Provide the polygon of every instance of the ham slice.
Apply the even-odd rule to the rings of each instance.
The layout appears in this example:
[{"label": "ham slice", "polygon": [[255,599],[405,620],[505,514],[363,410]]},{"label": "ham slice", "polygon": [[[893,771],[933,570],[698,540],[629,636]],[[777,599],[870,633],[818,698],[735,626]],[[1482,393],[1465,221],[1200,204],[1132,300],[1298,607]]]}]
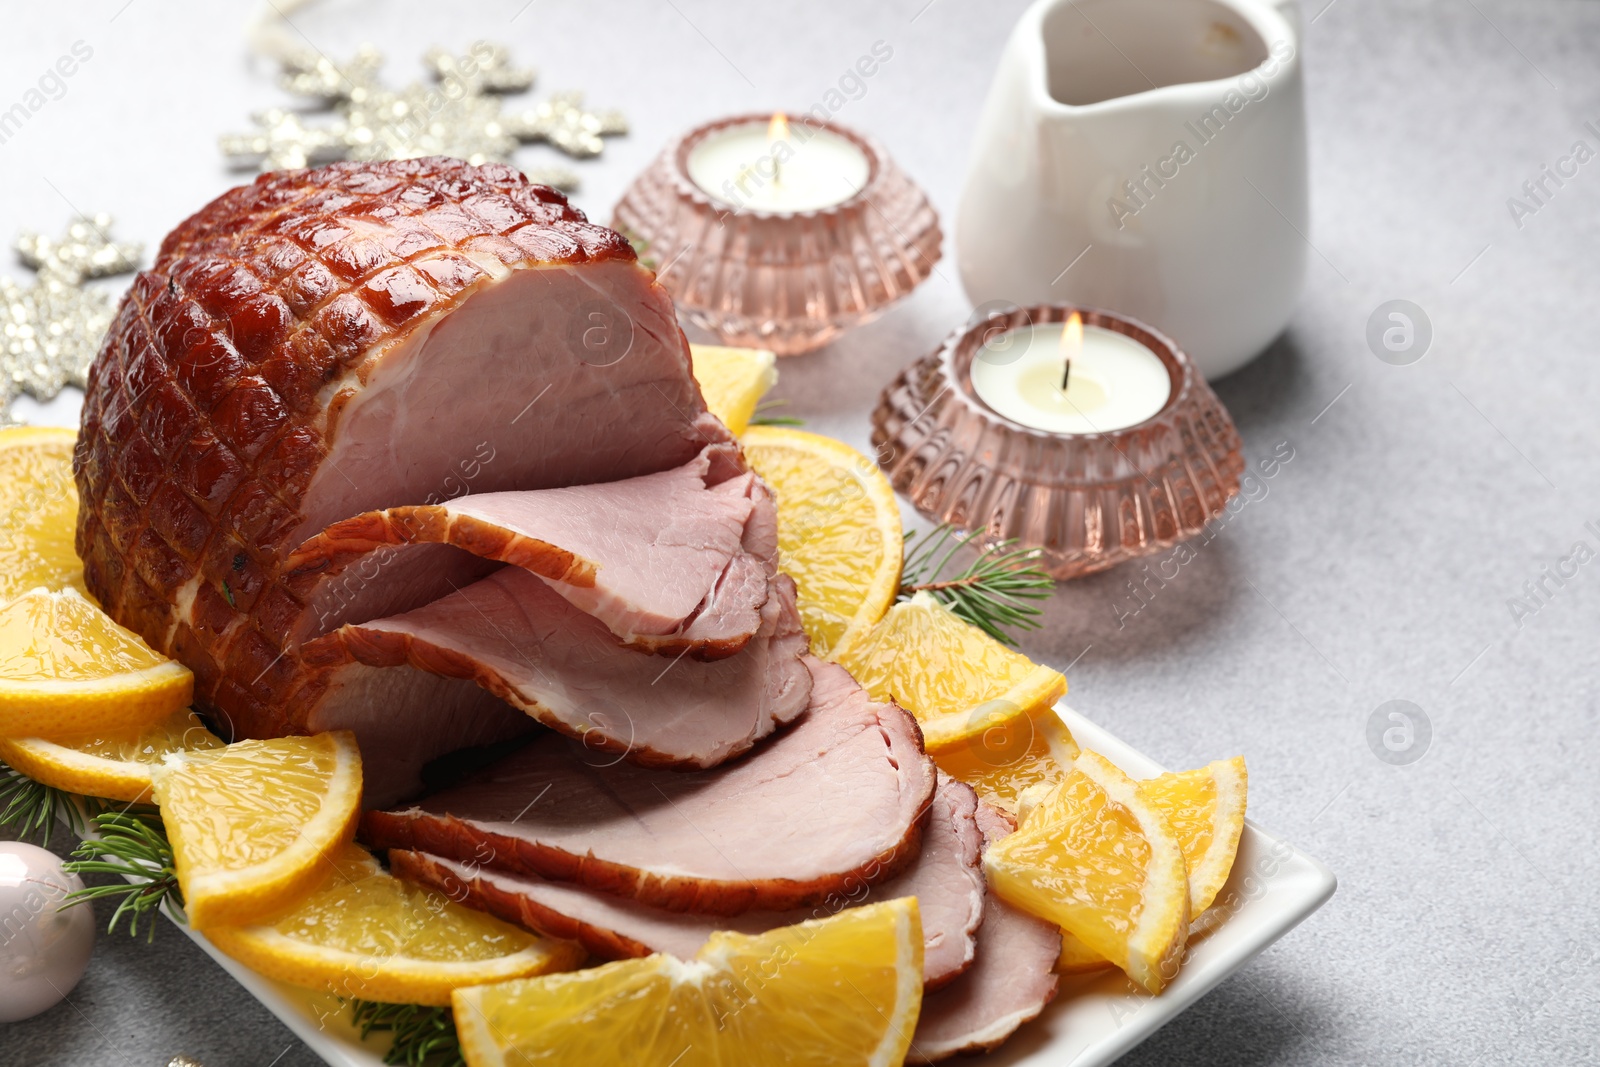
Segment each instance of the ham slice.
[{"label": "ham slice", "polygon": [[806,657],[814,681],[808,713],[749,757],[708,771],[669,773],[622,762],[555,735],[541,738],[461,785],[404,810],[367,812],[363,831],[375,847],[422,852],[585,887],[672,911],[723,915],[814,906],[843,891],[898,875],[917,856],[925,810],[934,792],[935,774],[914,719],[896,706],[874,703],[842,668]]},{"label": "ham slice", "polygon": [[742,752],[807,709],[813,679],[800,658],[808,645],[795,604],[794,583],[784,575],[775,578],[755,639],[733,656],[708,663],[681,655],[676,661],[625,648],[598,619],[578,609],[541,578],[517,566],[507,566],[465,588],[405,614],[341,628],[305,646],[307,663],[392,668],[404,666],[450,678],[466,679],[538,721],[579,741],[593,753],[611,753],[647,767],[710,768]]},{"label": "ham slice", "polygon": [[310,730],[347,729],[355,733],[363,757],[363,807],[396,804],[423,792],[425,766],[436,757],[462,749],[512,742],[540,731],[537,721],[469,680],[433,674],[407,666],[378,668],[351,662],[329,675],[334,680],[307,723]]},{"label": "ham slice", "polygon": [[[960,1054],[993,1050],[1010,1037],[1022,1024],[1037,1017],[1056,992],[1058,982],[1053,970],[1060,952],[1060,930],[1009,905],[994,894],[989,894],[972,967],[954,981],[925,997],[907,1062],[932,1063]],[[988,844],[1015,829],[1008,815],[980,800],[976,820]]]},{"label": "ham slice", "polygon": [[[197,704],[234,737],[256,737],[313,731],[318,723],[381,715],[398,722],[438,715],[430,688],[304,658],[299,640],[307,606],[285,567],[290,552],[332,524],[369,512],[404,506],[442,506],[461,496],[614,482],[677,468],[731,437],[704,405],[670,298],[620,235],[589,222],[556,191],[530,183],[512,167],[430,158],[275,172],[226,193],[176,228],[124,297],[89,375],[74,466],[81,505],[76,539],[88,588],[112,617],[194,671]],[[374,618],[417,606],[416,593],[444,566],[458,586],[484,575],[484,561],[436,552],[430,558],[373,572]],[[414,749],[399,729],[359,737],[368,767],[409,766],[438,753]],[[462,735],[481,734],[488,723],[461,723]]]},{"label": "ham slice", "polygon": [[[773,501],[751,472],[725,474],[736,462],[726,446],[718,446],[671,470],[619,481],[561,488],[465,495],[447,504],[391,508],[336,522],[296,550],[286,565],[315,622],[303,629],[311,637],[344,622],[361,623],[378,616],[363,613],[362,582],[351,583],[345,576],[392,565],[402,552],[429,544],[448,544],[471,555],[518,566],[538,575],[574,606],[600,620],[626,645],[673,655],[689,649],[706,659],[736,653],[755,634],[776,566],[775,552],[756,554],[746,547],[746,526],[752,526],[750,540],[763,549],[761,530],[772,521]],[[455,568],[435,564],[431,586],[413,586],[414,608],[451,591]],[[713,461],[725,480],[713,481]],[[393,599],[381,605],[394,613]]]},{"label": "ham slice", "polygon": [[717,929],[753,934],[834,913],[844,907],[905,896],[918,897],[925,943],[924,982],[931,989],[958,977],[973,962],[977,929],[983,917],[985,886],[980,864],[982,837],[976,825],[977,797],[967,785],[941,777],[931,805],[917,861],[895,878],[841,892],[815,908],[783,912],[751,911],[735,916],[713,917],[667,911],[572,884],[501,872],[476,863],[454,861],[420,852],[397,850],[389,852],[391,869],[399,876],[434,887],[457,901],[550,936],[577,941],[596,956],[614,960],[663,952],[689,960]]}]

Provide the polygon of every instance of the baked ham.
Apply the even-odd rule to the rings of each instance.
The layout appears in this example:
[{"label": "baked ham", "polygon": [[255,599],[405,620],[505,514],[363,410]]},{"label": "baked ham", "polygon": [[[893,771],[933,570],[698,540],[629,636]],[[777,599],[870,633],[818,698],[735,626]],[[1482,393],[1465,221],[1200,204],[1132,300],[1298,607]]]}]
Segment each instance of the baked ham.
[{"label": "baked ham", "polygon": [[[410,507],[421,526],[480,546],[486,533],[506,550],[484,557],[446,543],[413,545],[380,562],[358,552],[359,623],[409,611],[482,578],[536,540],[571,554],[575,570],[548,575],[571,601],[635,642],[721,655],[742,646],[763,625],[776,523],[723,425],[706,411],[670,301],[626,241],[509,167],[435,158],[275,172],[225,194],[176,228],[125,297],[90,373],[74,465],[81,506],[76,540],[90,591],[116,620],[194,670],[197,704],[232,738],[355,729],[369,775],[369,800],[392,800],[414,788],[421,763],[447,750],[525,734],[532,722],[469,679],[331,655],[309,658],[303,641],[352,616],[329,619],[306,555],[358,532],[397,529],[371,513]],[[717,536],[671,559],[688,572],[626,574],[603,529],[580,529],[539,505],[520,506],[502,494],[624,482],[624,488],[590,490],[589,501],[638,492],[623,481],[666,472],[697,472],[697,456],[707,460],[696,497],[717,496]],[[735,516],[748,507],[740,551],[727,547]],[[629,514],[630,520],[675,531],[675,518]]]},{"label": "baked ham", "polygon": [[[795,586],[787,576],[777,576],[761,610],[756,638],[731,657],[705,662],[683,655],[674,660],[626,648],[599,619],[576,608],[550,584],[519,566],[507,566],[464,588],[404,614],[357,625],[349,624],[304,646],[303,657],[308,664],[378,668],[409,667],[432,675],[465,679],[536,720],[582,742],[586,749],[649,766],[708,768],[749,750],[754,744],[807,709],[813,679],[800,658],[808,646],[795,603]],[[311,724],[332,730],[357,714],[348,708],[338,721],[323,722],[324,707]],[[386,728],[383,723],[363,722],[368,737]],[[409,722],[403,717],[392,724],[403,731]],[[369,800],[390,790],[369,791]]]},{"label": "baked ham", "polygon": [[[364,622],[402,607],[391,590],[373,590],[381,599],[374,605],[368,599],[366,574],[380,574],[406,550],[430,544],[448,544],[472,556],[521,567],[537,575],[574,606],[596,618],[629,647],[672,654],[689,651],[706,658],[732,654],[745,646],[761,624],[760,610],[776,573],[775,554],[765,547],[760,531],[775,525],[772,499],[752,473],[738,473],[717,483],[713,475],[736,467],[737,459],[729,446],[716,446],[676,469],[613,482],[539,490],[471,494],[442,505],[410,506],[371,512],[332,524],[296,550],[286,563],[291,582],[310,606],[300,638],[312,638],[340,624]],[[431,583],[407,583],[404,607],[416,607],[451,592],[475,567],[465,561],[437,561],[421,572]]]},{"label": "baked ham", "polygon": [[[1054,969],[1062,946],[1058,928],[1012,907],[994,894],[988,895],[973,966],[952,982],[925,996],[907,1062],[933,1063],[955,1055],[993,1050],[1011,1036],[1023,1023],[1035,1019],[1056,993],[1058,982]],[[980,800],[976,819],[987,845],[1015,829],[1010,816]]]},{"label": "baked ham", "polygon": [[455,861],[419,852],[396,850],[389,853],[391,869],[398,876],[436,888],[455,900],[552,937],[577,941],[599,958],[618,959],[663,952],[689,960],[717,929],[753,934],[833,913],[845,907],[905,896],[917,896],[925,942],[924,983],[930,990],[957,977],[973,962],[978,924],[983,920],[985,888],[980,862],[983,839],[975,821],[978,799],[968,786],[941,776],[931,805],[918,859],[898,876],[874,885],[849,886],[814,908],[783,912],[751,911],[736,916],[712,917],[664,910],[576,885],[499,871],[477,863]]},{"label": "baked ham", "polygon": [[876,895],[915,894],[922,901],[930,988],[916,1040],[931,1057],[997,1043],[1050,999],[1058,937],[983,893],[979,839],[1005,821],[953,781],[940,787],[913,717],[871,699],[843,668],[808,657],[790,580],[777,572],[777,509],[723,425],[706,409],[670,299],[624,239],[509,167],[432,158],[271,173],[223,195],[176,228],[126,294],[89,374],[74,469],[80,501],[76,543],[89,589],[112,617],[194,671],[196,702],[231,739],[353,729],[362,750],[368,803],[391,803],[417,789],[425,761],[456,749],[536,735],[488,769],[407,809],[367,811],[363,833],[412,877],[461,886],[472,903],[620,956],[661,948],[689,957],[716,924],[759,930]]},{"label": "baked ham", "polygon": [[706,771],[672,772],[641,767],[556,735],[544,735],[461,784],[399,811],[368,811],[363,821],[364,835],[374,847],[415,851],[589,888],[671,911],[716,915],[814,906],[852,886],[892,878],[915,859],[936,776],[914,718],[896,706],[874,703],[844,669],[809,657],[804,660],[814,679],[808,711],[746,758]]}]

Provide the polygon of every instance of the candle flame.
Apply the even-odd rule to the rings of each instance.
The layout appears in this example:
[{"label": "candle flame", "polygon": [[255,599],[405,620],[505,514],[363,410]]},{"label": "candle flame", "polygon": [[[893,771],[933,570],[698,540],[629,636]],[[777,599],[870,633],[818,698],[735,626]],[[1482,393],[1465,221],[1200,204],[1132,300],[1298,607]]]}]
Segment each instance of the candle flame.
[{"label": "candle flame", "polygon": [[1066,321],[1061,337],[1059,352],[1063,360],[1070,360],[1078,356],[1082,349],[1083,343],[1083,326],[1081,314],[1074,310]]},{"label": "candle flame", "polygon": [[1073,311],[1064,325],[1059,346],[1059,352],[1063,362],[1063,371],[1061,386],[1063,393],[1068,387],[1070,378],[1072,361],[1080,355],[1083,345],[1083,327],[1081,315],[1077,311]]},{"label": "candle flame", "polygon": [[769,148],[773,151],[771,155],[773,179],[775,185],[782,185],[781,161],[776,151],[776,146],[781,143],[786,143],[789,138],[789,124],[785,113],[780,111],[774,113],[769,124],[768,135]]}]

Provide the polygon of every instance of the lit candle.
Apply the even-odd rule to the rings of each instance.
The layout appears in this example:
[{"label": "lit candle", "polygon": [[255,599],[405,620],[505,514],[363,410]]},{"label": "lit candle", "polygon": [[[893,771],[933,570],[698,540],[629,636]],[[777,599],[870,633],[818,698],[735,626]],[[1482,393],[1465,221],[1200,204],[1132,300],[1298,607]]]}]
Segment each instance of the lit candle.
[{"label": "lit candle", "polygon": [[1043,324],[1012,330],[988,341],[974,357],[969,371],[974,392],[991,408],[1006,419],[1035,429],[1062,434],[1083,434],[1119,430],[1148,420],[1166,405],[1172,389],[1167,367],[1153,351],[1130,336],[1097,326],[1084,326],[1077,311],[1063,324]]},{"label": "lit candle", "polygon": [[779,112],[765,125],[760,122],[729,127],[706,136],[690,153],[686,165],[690,179],[712,198],[732,208],[787,213],[814,211],[850,200],[867,182],[870,168],[866,154],[852,141],[831,131],[804,125],[793,134],[785,116]]}]

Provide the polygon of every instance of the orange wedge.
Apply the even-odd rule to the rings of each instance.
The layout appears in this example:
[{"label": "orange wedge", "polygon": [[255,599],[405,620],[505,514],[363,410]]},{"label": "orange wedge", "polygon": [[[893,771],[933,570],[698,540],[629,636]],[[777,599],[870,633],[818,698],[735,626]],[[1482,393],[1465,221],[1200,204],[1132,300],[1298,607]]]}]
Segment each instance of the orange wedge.
[{"label": "orange wedge", "polygon": [[127,801],[142,801],[150,799],[151,769],[171,753],[223,747],[223,742],[208,730],[193,712],[186,708],[151,726],[132,734],[101,733],[59,743],[39,738],[0,738],[0,760],[39,783],[79,795]]},{"label": "orange wedge", "polygon": [[60,590],[34,589],[0,606],[0,735],[11,737],[73,738],[101,731],[127,735],[154,726],[191,703],[194,681],[190,670],[155,652],[136,635],[120,626],[70,585]]},{"label": "orange wedge", "polygon": [[982,739],[1007,734],[1023,737],[1033,728],[1025,719],[1030,714],[1050,707],[1067,689],[1063,674],[1035,663],[956,616],[925,590],[895,605],[878,623],[838,650],[837,658],[877,700],[893,700],[919,718],[928,751],[937,757],[952,749],[983,752],[992,746]]},{"label": "orange wedge", "polygon": [[904,898],[856,908],[754,937],[718,931],[691,961],[657,955],[564,974],[457,990],[452,1005],[463,1054],[469,1067],[586,1067],[623,1062],[664,1067],[729,1067],[742,1064],[793,1067],[899,1067],[907,1052],[921,1007],[923,942],[916,898]]},{"label": "orange wedge", "polygon": [[77,435],[72,430],[49,427],[14,427],[0,430],[0,604],[36,587],[57,591],[70,586],[84,593],[82,566],[74,547],[78,500],[71,464]]},{"label": "orange wedge", "polygon": [[360,758],[352,733],[340,732],[239,742],[219,749],[170,755],[152,771],[152,787],[173,849],[176,873],[190,924],[197,929],[257,922],[300,901],[332,872],[331,856],[354,836],[362,785]]},{"label": "orange wedge", "polygon": [[777,382],[776,358],[773,352],[757,349],[691,344],[692,371],[701,389],[707,408],[722,421],[736,437],[745,433],[761,399]]},{"label": "orange wedge", "polygon": [[983,859],[992,889],[1012,904],[1057,924],[1083,942],[1088,951],[1118,964],[1141,989],[1157,994],[1176,973],[1186,941],[1190,916],[1188,881],[1182,851],[1167,818],[1142,794],[1139,785],[1096,753],[1083,752],[1063,781],[1027,812],[1018,830],[990,846]]},{"label": "orange wedge", "polygon": [[205,935],[226,954],[272,978],[343,997],[395,1003],[447,1005],[454,989],[562,970],[581,964],[585,952],[573,943],[545,939],[458,904],[439,893],[401,881],[385,872],[372,855],[356,844],[343,844],[328,857],[332,872],[323,884],[283,915],[263,925],[210,927]]},{"label": "orange wedge", "polygon": [[774,490],[778,510],[780,567],[796,581],[801,618],[815,654],[828,658],[879,619],[893,602],[899,587],[903,540],[899,508],[891,486],[874,461],[836,439],[787,427],[751,426],[741,438],[746,460]]}]

